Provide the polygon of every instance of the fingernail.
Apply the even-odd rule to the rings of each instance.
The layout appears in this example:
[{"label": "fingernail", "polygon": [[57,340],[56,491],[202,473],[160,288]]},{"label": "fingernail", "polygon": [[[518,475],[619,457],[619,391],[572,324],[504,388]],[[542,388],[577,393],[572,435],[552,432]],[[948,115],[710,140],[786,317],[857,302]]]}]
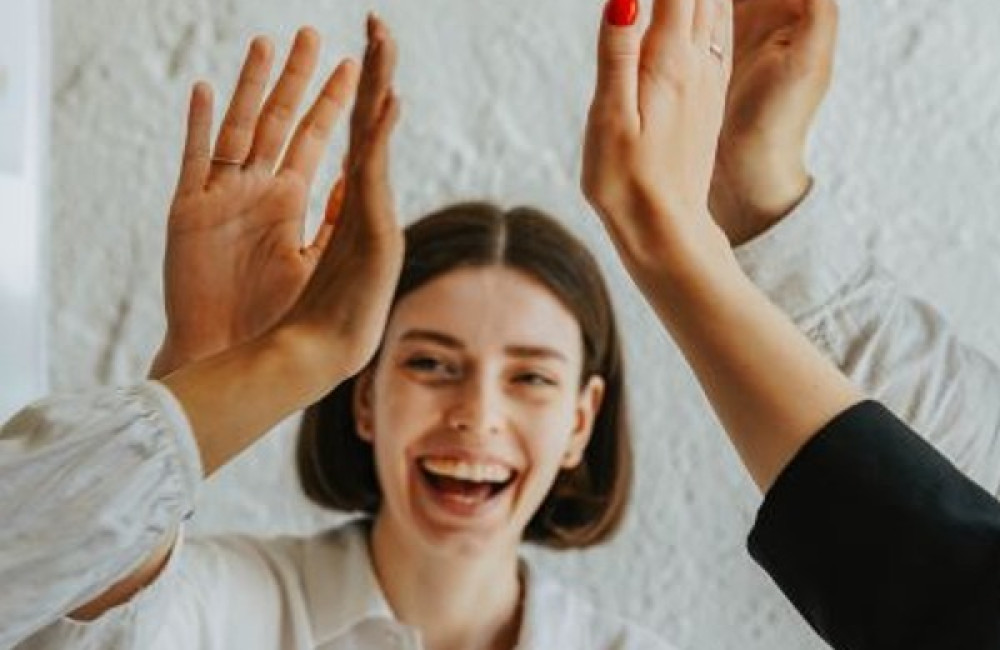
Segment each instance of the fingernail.
[{"label": "fingernail", "polygon": [[637,0],[609,0],[606,6],[605,14],[605,18],[608,23],[614,26],[621,27],[626,27],[634,24],[638,14],[639,5]]}]

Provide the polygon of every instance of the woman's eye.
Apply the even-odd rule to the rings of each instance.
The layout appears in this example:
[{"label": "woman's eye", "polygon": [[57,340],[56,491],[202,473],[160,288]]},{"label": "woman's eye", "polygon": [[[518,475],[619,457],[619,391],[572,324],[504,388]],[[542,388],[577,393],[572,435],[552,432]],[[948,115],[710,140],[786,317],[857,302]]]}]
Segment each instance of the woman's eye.
[{"label": "woman's eye", "polygon": [[516,382],[532,386],[553,386],[558,385],[556,381],[539,373],[527,372],[516,375],[515,380]]},{"label": "woman's eye", "polygon": [[433,357],[418,356],[409,359],[404,363],[407,368],[423,373],[453,375],[457,372],[453,366]]},{"label": "woman's eye", "polygon": [[436,359],[425,357],[415,357],[407,360],[405,364],[407,367],[420,370],[434,369],[439,365]]}]

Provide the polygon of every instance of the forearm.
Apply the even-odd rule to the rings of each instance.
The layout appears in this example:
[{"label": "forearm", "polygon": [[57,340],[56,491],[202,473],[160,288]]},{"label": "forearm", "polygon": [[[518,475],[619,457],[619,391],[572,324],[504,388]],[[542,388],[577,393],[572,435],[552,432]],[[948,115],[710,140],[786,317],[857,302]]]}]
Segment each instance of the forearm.
[{"label": "forearm", "polygon": [[867,395],[881,401],[990,492],[1000,495],[1000,405],[996,398],[1000,391],[1000,370],[991,360],[959,339],[945,319],[930,306],[905,293],[890,273],[875,263],[865,246],[850,233],[850,223],[822,183],[817,184],[803,203],[762,236],[736,249],[737,257],[747,276],[780,308],[794,320],[801,331]]},{"label": "forearm", "polygon": [[669,262],[641,273],[646,296],[690,364],[748,470],[764,491],[808,439],[839,413],[860,400],[860,394],[840,372],[744,277],[720,232],[695,256],[679,250],[659,257]]},{"label": "forearm", "polygon": [[319,354],[312,354],[303,340],[290,332],[280,330],[251,342],[226,351],[214,357],[185,366],[162,380],[181,405],[191,425],[207,476],[228,463],[284,418],[316,401],[337,384],[346,375],[339,371],[334,363],[318,363]]}]

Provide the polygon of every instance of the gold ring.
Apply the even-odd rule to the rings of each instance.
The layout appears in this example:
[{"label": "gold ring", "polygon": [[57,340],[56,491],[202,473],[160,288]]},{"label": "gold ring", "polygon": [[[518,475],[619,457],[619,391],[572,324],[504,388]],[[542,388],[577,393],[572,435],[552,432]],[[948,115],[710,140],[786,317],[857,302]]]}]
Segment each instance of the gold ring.
[{"label": "gold ring", "polygon": [[237,166],[241,167],[244,165],[244,161],[241,161],[217,156],[213,156],[210,161],[214,164],[226,165],[231,166]]}]

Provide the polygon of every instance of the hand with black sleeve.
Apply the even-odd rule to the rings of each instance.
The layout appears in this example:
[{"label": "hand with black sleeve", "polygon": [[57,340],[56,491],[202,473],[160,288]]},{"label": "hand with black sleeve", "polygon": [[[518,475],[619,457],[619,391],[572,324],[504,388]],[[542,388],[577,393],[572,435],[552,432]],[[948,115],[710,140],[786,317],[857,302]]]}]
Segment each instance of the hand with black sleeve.
[{"label": "hand with black sleeve", "polygon": [[[766,495],[750,548],[819,633],[836,648],[991,648],[1000,646],[1000,571],[1000,506],[882,406],[870,401],[753,285],[737,264],[723,220],[709,211],[708,190],[724,121],[725,91],[732,68],[731,9],[728,0],[662,0],[655,3],[650,28],[644,35],[628,25],[602,27],[598,81],[587,130],[583,187],[630,273],[691,365],[747,468]],[[743,0],[735,10],[751,6],[754,0]]]}]

